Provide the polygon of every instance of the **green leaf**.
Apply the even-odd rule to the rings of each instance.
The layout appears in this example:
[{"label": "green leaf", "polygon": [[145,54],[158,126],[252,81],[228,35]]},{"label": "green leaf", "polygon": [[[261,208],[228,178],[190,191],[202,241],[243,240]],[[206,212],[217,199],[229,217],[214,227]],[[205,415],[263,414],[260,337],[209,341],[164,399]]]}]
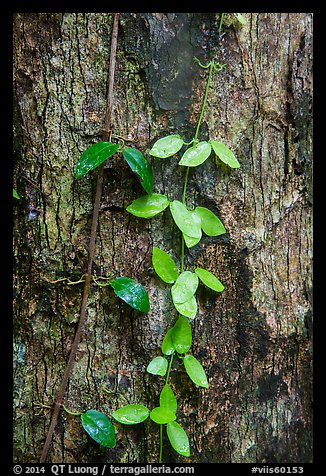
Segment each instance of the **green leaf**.
[{"label": "green leaf", "polygon": [[119,145],[108,142],[103,141],[94,144],[84,151],[79,160],[77,164],[75,176],[78,179],[83,176],[87,174],[89,171],[93,170],[103,163],[105,160],[114,155],[114,153],[119,149]]},{"label": "green leaf", "polygon": [[222,222],[213,212],[208,209],[204,207],[196,207],[195,212],[200,218],[201,222],[201,226],[205,234],[209,236],[218,236],[227,232]]},{"label": "green leaf", "polygon": [[169,255],[169,254],[158,248],[154,246],[152,254],[152,263],[155,271],[162,280],[167,283],[174,283],[178,276],[178,270],[176,265],[172,258]]},{"label": "green leaf", "polygon": [[190,248],[196,245],[201,239],[201,237],[197,238],[194,238],[187,235],[183,233],[183,237],[186,245],[189,249]]},{"label": "green leaf", "polygon": [[195,318],[198,308],[196,299],[193,295],[189,300],[184,303],[178,304],[180,303],[174,303],[174,305],[178,312],[183,316],[185,316],[191,319]]},{"label": "green leaf", "polygon": [[223,285],[212,273],[207,270],[200,268],[196,268],[195,271],[196,274],[203,283],[211,289],[217,292],[221,292],[225,289]]},{"label": "green leaf", "polygon": [[149,152],[150,155],[160,158],[166,158],[171,156],[175,154],[180,150],[184,143],[183,139],[178,135],[170,135],[157,140],[154,144],[152,148]]},{"label": "green leaf", "polygon": [[163,340],[161,348],[162,352],[166,355],[170,355],[174,353],[175,352],[175,348],[173,343],[172,340],[172,328],[168,330]]},{"label": "green leaf", "polygon": [[134,148],[127,147],[122,150],[123,156],[133,172],[134,172],[139,176],[141,180],[141,184],[144,189],[148,194],[152,194],[153,190],[153,184],[154,182],[152,169],[150,163],[145,159],[140,151]]},{"label": "green leaf", "polygon": [[146,420],[149,415],[149,409],[143,405],[133,404],[128,405],[124,406],[112,413],[112,417],[122,424],[129,425],[138,424]]},{"label": "green leaf", "polygon": [[113,448],[116,444],[116,440],[115,429],[113,425],[109,419],[102,413],[98,411],[94,410],[89,410],[81,415],[81,420],[84,430],[88,433],[91,438],[101,445],[108,448]]},{"label": "green leaf", "polygon": [[232,168],[239,168],[240,166],[239,162],[238,161],[231,150],[224,144],[220,142],[214,140],[210,141],[210,142],[215,153],[220,159],[223,162]]},{"label": "green leaf", "polygon": [[188,437],[181,425],[174,421],[167,424],[167,434],[170,442],[174,450],[181,455],[186,457],[190,456],[190,446]]},{"label": "green leaf", "polygon": [[135,216],[143,218],[151,218],[163,211],[169,206],[170,202],[168,198],[164,195],[158,194],[153,194],[141,197],[132,202],[127,208],[127,211]]},{"label": "green leaf", "polygon": [[197,289],[198,285],[198,278],[196,274],[190,271],[185,271],[181,273],[172,287],[171,290],[173,302],[176,304],[180,304],[184,303],[190,299],[195,293]]},{"label": "green leaf", "polygon": [[199,216],[193,211],[188,210],[186,206],[182,202],[175,200],[170,203],[170,210],[173,218],[176,224],[181,231],[188,236],[195,238],[201,238],[202,234],[201,227],[201,222]]},{"label": "green leaf", "polygon": [[166,374],[168,363],[167,359],[161,356],[158,356],[153,359],[148,365],[146,371],[154,375],[158,375],[163,376]]},{"label": "green leaf", "polygon": [[20,197],[15,189],[13,187],[13,198],[20,199]]},{"label": "green leaf", "polygon": [[201,387],[208,388],[208,383],[206,375],[204,370],[202,366],[198,360],[193,356],[191,355],[186,355],[183,360],[186,371],[191,380],[197,385]]},{"label": "green leaf", "polygon": [[246,25],[247,23],[247,21],[243,15],[239,13],[235,13],[235,16],[238,21],[241,25]]},{"label": "green leaf", "polygon": [[179,162],[179,165],[193,167],[197,166],[203,163],[209,156],[211,152],[211,146],[207,141],[202,141],[191,147],[186,150]]},{"label": "green leaf", "polygon": [[160,397],[160,407],[162,407],[166,408],[172,412],[172,413],[176,414],[177,408],[177,401],[173,391],[169,384],[165,384],[161,392]]},{"label": "green leaf", "polygon": [[174,346],[176,350],[179,354],[183,354],[189,351],[192,341],[192,336],[191,327],[186,317],[180,315],[178,319],[172,330],[172,341]]},{"label": "green leaf", "polygon": [[176,415],[170,410],[164,407],[155,407],[150,413],[150,418],[156,423],[161,424],[165,424],[173,421],[176,419]]},{"label": "green leaf", "polygon": [[142,312],[149,312],[150,307],[149,304],[149,298],[147,292],[144,287],[140,284],[135,282],[133,279],[125,277],[120,277],[111,281],[110,283],[114,290],[115,294],[133,308]]}]

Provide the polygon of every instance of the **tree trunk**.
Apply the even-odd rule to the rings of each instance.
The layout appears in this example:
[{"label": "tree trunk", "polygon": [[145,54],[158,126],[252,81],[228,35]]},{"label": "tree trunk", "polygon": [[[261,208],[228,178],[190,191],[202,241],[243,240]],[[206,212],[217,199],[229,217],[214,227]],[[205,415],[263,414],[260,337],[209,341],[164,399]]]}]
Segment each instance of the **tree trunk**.
[{"label": "tree trunk", "polygon": [[[228,233],[216,238],[206,237],[186,254],[186,268],[203,267],[217,275],[226,288],[218,295],[200,287],[198,317],[192,322],[193,342],[191,350],[205,368],[209,381],[209,389],[196,387],[176,362],[171,373],[171,384],[178,398],[178,420],[188,433],[192,455],[187,459],[174,452],[165,440],[163,458],[164,462],[252,462],[303,463],[312,461],[312,393],[311,389],[312,273],[312,13],[275,13],[243,14],[247,22],[242,27],[232,14],[227,14],[219,37],[219,13],[122,13],[120,19],[112,126],[114,134],[132,139],[132,145],[145,152],[158,137],[178,133],[187,141],[193,137],[202,103],[207,73],[192,61],[195,55],[204,63],[213,57],[228,67],[213,77],[199,139],[218,139],[232,148],[242,167],[234,172],[216,167],[213,157],[190,172],[186,204],[208,207],[222,219]],[[16,462],[38,462],[51,418],[52,393],[59,389],[79,317],[83,284],[50,283],[64,277],[77,281],[85,271],[97,173],[90,173],[76,182],[74,174],[79,155],[97,139],[104,122],[113,14],[85,13],[20,13],[14,15],[14,185],[21,198],[14,203],[14,383],[14,445]],[[127,403],[142,403],[151,408],[156,407],[163,380],[145,372],[149,361],[159,353],[163,337],[178,317],[170,298],[170,288],[155,275],[151,262],[152,246],[158,246],[180,260],[181,237],[168,211],[148,221],[132,216],[124,209],[144,192],[128,167],[117,154],[106,166],[93,271],[95,275],[128,276],[143,284],[149,293],[151,309],[148,314],[137,313],[115,297],[111,288],[92,285],[87,312],[87,321],[64,400],[65,406],[78,412],[93,408],[108,414]],[[61,412],[47,461],[57,462],[158,462],[158,427],[149,421],[129,428],[117,424],[117,446],[110,450],[96,445],[82,429],[79,418]],[[178,166],[176,158],[156,159],[147,155],[154,171],[155,191],[181,200],[185,169]]]}]

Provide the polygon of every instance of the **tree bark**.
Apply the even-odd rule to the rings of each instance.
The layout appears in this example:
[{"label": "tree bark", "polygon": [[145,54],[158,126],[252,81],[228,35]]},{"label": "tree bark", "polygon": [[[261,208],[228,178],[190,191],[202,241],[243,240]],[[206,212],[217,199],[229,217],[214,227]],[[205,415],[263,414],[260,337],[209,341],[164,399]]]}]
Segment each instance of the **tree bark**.
[{"label": "tree bark", "polygon": [[[244,13],[247,23],[240,28],[232,14],[226,14],[222,35],[218,35],[219,13],[121,13],[114,92],[113,133],[132,139],[130,144],[145,152],[157,138],[178,132],[186,141],[193,137],[203,97],[207,73],[192,62],[195,55],[204,63],[212,58],[228,65],[225,71],[214,75],[199,139],[218,139],[231,147],[242,166],[236,172],[217,167],[212,157],[189,174],[187,205],[206,206],[221,217],[228,234],[215,238],[206,237],[186,254],[186,268],[203,267],[217,275],[226,288],[219,296],[200,287],[198,315],[192,324],[193,338],[192,352],[202,363],[209,378],[209,389],[195,387],[176,362],[171,373],[171,384],[178,398],[178,419],[188,433],[192,456],[184,459],[164,444],[164,462],[224,462],[311,463],[312,457],[312,13]],[[82,286],[48,282],[67,277],[77,281],[85,271],[96,180],[94,172],[76,182],[73,174],[80,154],[98,139],[104,121],[113,14],[85,13],[20,13],[14,15],[14,184],[21,198],[14,203],[14,449],[16,462],[38,462],[51,418],[51,395],[60,385],[76,329],[82,296]],[[162,284],[151,267],[152,246],[158,246],[180,260],[181,237],[167,212],[150,220],[141,220],[125,212],[128,204],[143,194],[140,185],[118,154],[106,165],[93,272],[97,275],[132,276],[148,290],[151,306],[149,314],[137,313],[115,297],[111,289],[92,285],[87,312],[87,323],[65,396],[65,406],[78,412],[93,408],[108,414],[127,403],[142,403],[152,408],[157,405],[162,380],[145,372],[149,362],[159,351],[164,335],[178,318],[170,298],[170,286]],[[61,412],[47,461],[57,462],[158,462],[158,431],[151,422],[127,428],[117,424],[117,447],[108,450],[92,442],[82,429],[79,418]],[[155,191],[180,200],[185,170],[177,165],[177,159],[157,159],[147,156],[154,170]]]}]

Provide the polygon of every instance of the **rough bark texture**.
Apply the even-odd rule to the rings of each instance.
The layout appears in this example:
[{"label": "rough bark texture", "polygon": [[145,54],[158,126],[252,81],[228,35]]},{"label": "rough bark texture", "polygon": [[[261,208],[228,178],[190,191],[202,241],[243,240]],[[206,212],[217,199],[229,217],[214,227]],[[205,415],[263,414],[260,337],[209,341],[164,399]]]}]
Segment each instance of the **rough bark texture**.
[{"label": "rough bark texture", "polygon": [[[193,353],[203,364],[209,379],[209,390],[196,388],[176,363],[170,377],[179,402],[178,419],[187,431],[191,444],[191,458],[183,458],[164,445],[164,462],[312,462],[311,400],[312,266],[312,13],[274,13],[244,14],[247,24],[239,28],[228,13],[221,39],[217,35],[219,16],[213,13],[123,13],[120,21],[113,121],[114,133],[134,138],[133,145],[144,151],[158,138],[169,133],[180,133],[186,140],[192,138],[200,110],[207,74],[192,62],[193,55],[205,62],[213,56],[228,67],[226,71],[214,76],[199,138],[220,140],[231,146],[242,166],[234,172],[216,166],[213,157],[190,173],[186,204],[206,206],[221,217],[228,233],[217,238],[206,237],[187,254],[186,267],[201,266],[218,275],[226,289],[218,296],[201,287],[198,297],[200,310],[193,324]],[[37,404],[51,405],[50,389],[58,389],[76,329],[83,286],[47,282],[62,277],[79,278],[85,270],[96,176],[92,172],[77,182],[73,175],[79,155],[98,138],[91,137],[102,128],[105,111],[112,14],[84,13],[47,14],[26,13],[14,15],[14,184],[22,199],[14,203],[14,349],[15,461],[38,462],[50,420],[50,410]],[[164,334],[177,318],[170,297],[170,287],[157,279],[150,263],[153,244],[180,258],[180,236],[168,212],[151,220],[136,219],[124,210],[129,203],[144,193],[125,163],[117,156],[107,166],[100,214],[94,274],[134,277],[148,289],[152,309],[147,316],[132,310],[114,296],[111,289],[91,286],[87,324],[65,397],[65,406],[78,411],[94,408],[109,414],[126,403],[141,403],[156,407],[162,380],[145,372],[149,360],[158,354]],[[118,425],[117,446],[109,451],[92,442],[83,431],[79,418],[61,413],[48,460],[54,462],[158,462],[158,427],[150,422],[127,428]],[[185,171],[174,158],[163,160],[149,158],[155,173],[155,191],[180,200]]]}]

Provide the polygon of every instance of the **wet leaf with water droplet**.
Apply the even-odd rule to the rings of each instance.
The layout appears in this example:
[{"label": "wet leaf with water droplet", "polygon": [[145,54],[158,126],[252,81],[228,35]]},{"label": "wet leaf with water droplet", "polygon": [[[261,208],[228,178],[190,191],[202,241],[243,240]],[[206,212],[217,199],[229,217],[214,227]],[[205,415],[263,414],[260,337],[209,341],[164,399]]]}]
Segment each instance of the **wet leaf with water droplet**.
[{"label": "wet leaf with water droplet", "polygon": [[196,299],[193,295],[189,300],[185,302],[180,304],[174,302],[174,305],[178,312],[183,316],[185,316],[191,319],[194,319],[197,313],[198,307]]},{"label": "wet leaf with water droplet", "polygon": [[135,282],[133,279],[125,277],[119,277],[109,282],[113,288],[116,295],[130,306],[133,308],[142,312],[148,312],[150,308],[149,303],[149,298],[147,292],[144,287],[140,284]]},{"label": "wet leaf with water droplet", "polygon": [[119,422],[123,424],[128,425],[138,424],[146,420],[149,415],[149,409],[143,405],[135,404],[131,404],[123,407],[113,412],[112,417],[116,419]]},{"label": "wet leaf with water droplet", "polygon": [[162,250],[154,246],[152,254],[152,262],[154,269],[160,278],[165,282],[170,284],[175,282],[178,277],[178,270],[176,265],[173,259],[169,255],[169,254]]},{"label": "wet leaf with water droplet", "polygon": [[201,238],[202,234],[201,227],[201,221],[199,217],[195,213],[195,211],[188,210],[186,206],[182,202],[175,200],[170,203],[170,210],[173,218],[176,224],[181,231],[188,236],[195,238]]},{"label": "wet leaf with water droplet", "polygon": [[152,194],[153,190],[153,184],[154,182],[152,170],[150,163],[145,159],[140,151],[134,148],[127,147],[122,150],[123,157],[126,161],[133,172],[134,172],[139,176],[141,180],[141,184],[144,189],[148,194]]},{"label": "wet leaf with water droplet", "polygon": [[186,245],[189,249],[190,248],[196,245],[201,239],[201,237],[197,238],[191,237],[183,233],[183,237]]},{"label": "wet leaf with water droplet", "polygon": [[168,330],[163,340],[161,348],[163,353],[166,355],[170,355],[174,353],[172,352],[175,352],[175,348],[173,343],[172,340],[172,328]]},{"label": "wet leaf with water droplet", "polygon": [[191,327],[189,323],[187,318],[183,316],[180,316],[175,324],[172,329],[172,341],[175,348],[178,354],[183,354],[189,351],[192,341],[192,334]]},{"label": "wet leaf with water droplet", "polygon": [[159,139],[154,143],[152,148],[149,152],[150,155],[160,158],[166,158],[171,156],[175,154],[180,150],[184,143],[183,139],[178,135],[170,135]]},{"label": "wet leaf with water droplet", "polygon": [[106,415],[98,411],[94,410],[89,410],[82,414],[81,419],[82,425],[84,429],[89,435],[93,439],[98,443],[104,447],[113,448],[116,444],[116,440],[115,429],[113,425]]},{"label": "wet leaf with water droplet", "polygon": [[176,417],[175,413],[168,409],[164,407],[155,407],[150,413],[150,418],[156,423],[161,424],[165,424],[175,420],[177,418]]},{"label": "wet leaf with water droplet", "polygon": [[208,383],[206,375],[204,370],[201,364],[200,363],[194,356],[190,355],[186,355],[183,360],[184,365],[187,373],[191,380],[197,385],[201,387],[208,388]]},{"label": "wet leaf with water droplet", "polygon": [[180,304],[184,303],[193,297],[197,289],[199,280],[198,281],[198,276],[194,273],[190,271],[185,271],[181,273],[172,287],[171,290],[173,302],[176,304]]},{"label": "wet leaf with water droplet", "polygon": [[141,197],[135,200],[127,207],[127,211],[135,216],[143,218],[151,218],[163,211],[169,206],[170,202],[168,198],[164,195],[160,194],[153,194]]},{"label": "wet leaf with water droplet", "polygon": [[175,421],[167,423],[167,434],[170,442],[174,450],[180,454],[187,457],[190,456],[190,449],[189,440],[187,435],[183,428],[176,422]]},{"label": "wet leaf with water droplet", "polygon": [[168,362],[165,357],[159,356],[153,359],[148,365],[146,370],[149,373],[156,375],[164,376],[166,373],[168,365]]},{"label": "wet leaf with water droplet", "polygon": [[79,160],[77,164],[75,176],[78,179],[86,174],[90,171],[95,169],[111,156],[118,150],[119,146],[110,142],[103,141],[94,144],[84,151]]},{"label": "wet leaf with water droplet", "polygon": [[211,146],[207,141],[202,141],[191,147],[186,150],[179,162],[179,165],[191,167],[195,167],[202,164],[208,158],[211,153]]},{"label": "wet leaf with water droplet", "polygon": [[160,397],[160,407],[162,407],[166,408],[175,414],[177,410],[177,401],[173,391],[169,384],[165,384],[161,392]]}]

